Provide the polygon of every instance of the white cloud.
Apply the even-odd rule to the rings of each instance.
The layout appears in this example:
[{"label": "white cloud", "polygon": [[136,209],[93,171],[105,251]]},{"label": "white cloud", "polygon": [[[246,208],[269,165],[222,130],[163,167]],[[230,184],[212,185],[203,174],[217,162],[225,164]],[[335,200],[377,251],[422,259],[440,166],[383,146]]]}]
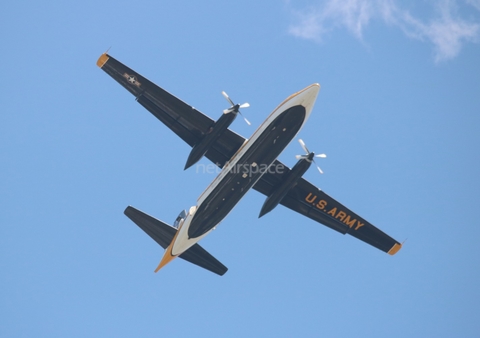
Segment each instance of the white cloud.
[{"label": "white cloud", "polygon": [[[309,39],[319,42],[323,40],[329,32],[339,27],[345,28],[359,39],[363,39],[365,29],[372,20],[380,20],[387,24],[400,28],[408,37],[432,43],[434,47],[436,62],[452,59],[458,55],[463,44],[467,42],[476,42],[480,35],[480,24],[462,19],[457,12],[457,0],[443,0],[435,2],[435,17],[429,21],[423,20],[415,17],[406,10],[400,9],[393,0],[323,0],[315,7],[293,12],[298,22],[290,27],[289,33],[300,38]],[[480,10],[480,0],[465,0],[469,4]]]},{"label": "white cloud", "polygon": [[323,36],[329,31],[338,26],[344,26],[354,34],[358,38],[362,38],[363,29],[369,22],[373,15],[371,3],[371,0],[331,0],[322,3],[318,8],[310,8],[306,10],[295,13],[300,22],[298,25],[290,27],[290,33],[296,36],[308,39],[319,41],[323,40]]}]

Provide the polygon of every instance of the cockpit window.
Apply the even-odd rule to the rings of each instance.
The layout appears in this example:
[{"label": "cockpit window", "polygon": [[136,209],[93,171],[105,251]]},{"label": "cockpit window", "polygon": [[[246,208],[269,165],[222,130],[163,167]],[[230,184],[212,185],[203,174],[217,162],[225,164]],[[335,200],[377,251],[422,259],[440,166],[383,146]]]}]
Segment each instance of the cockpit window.
[{"label": "cockpit window", "polygon": [[173,227],[178,229],[179,226],[182,220],[186,218],[187,213],[186,210],[182,210],[174,222]]}]

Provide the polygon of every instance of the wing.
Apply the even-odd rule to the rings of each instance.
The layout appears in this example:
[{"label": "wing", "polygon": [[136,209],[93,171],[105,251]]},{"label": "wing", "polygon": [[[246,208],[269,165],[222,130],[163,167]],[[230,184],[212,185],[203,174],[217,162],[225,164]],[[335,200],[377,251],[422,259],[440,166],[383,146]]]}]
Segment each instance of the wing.
[{"label": "wing", "polygon": [[[281,204],[311,219],[327,226],[343,234],[349,234],[383,251],[393,255],[400,250],[401,244],[349,209],[303,178],[301,177],[296,186],[290,190],[280,203]],[[290,169],[277,160],[273,165],[278,169],[273,172],[269,170],[253,188],[267,196],[271,194],[277,186],[281,184],[290,171]]]},{"label": "wing", "polygon": [[[137,102],[143,106],[188,144],[193,147],[204,135],[215,122],[211,119],[194,108],[174,96],[107,54],[103,54],[97,62],[98,66],[125,88],[136,97]],[[245,139],[232,131],[227,129],[223,134],[214,144],[205,156],[214,163],[221,167],[231,158],[240,147],[244,143]]]},{"label": "wing", "polygon": [[[193,147],[203,136],[215,122],[194,108],[169,93],[107,54],[103,54],[97,61],[97,65],[135,96],[137,101],[174,132],[188,144]],[[293,189],[282,199],[281,204],[311,219],[327,226],[343,234],[349,234],[381,250],[393,255],[401,248],[401,244],[329,196],[306,180],[301,178]],[[245,141],[243,137],[228,129],[217,140],[205,156],[221,168],[232,157]],[[289,168],[277,160],[273,165],[285,170],[276,170],[274,174],[269,171],[255,184],[254,189],[268,197],[290,172]]]}]

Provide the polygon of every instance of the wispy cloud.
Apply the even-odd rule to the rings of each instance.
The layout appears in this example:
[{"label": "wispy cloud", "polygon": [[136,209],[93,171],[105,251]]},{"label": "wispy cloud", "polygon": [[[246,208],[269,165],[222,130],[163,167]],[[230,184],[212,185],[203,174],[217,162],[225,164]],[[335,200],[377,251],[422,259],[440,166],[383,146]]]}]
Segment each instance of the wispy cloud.
[{"label": "wispy cloud", "polygon": [[[359,39],[363,41],[365,28],[374,20],[379,20],[388,25],[400,28],[408,37],[423,41],[427,41],[433,44],[435,53],[435,61],[439,62],[451,59],[458,55],[464,43],[478,41],[480,34],[480,24],[462,18],[458,12],[458,4],[456,0],[444,0],[433,2],[435,16],[428,20],[421,19],[412,15],[409,11],[399,8],[395,0],[319,0],[316,6],[299,10],[291,10],[297,22],[289,28],[289,33],[297,37],[321,42],[325,39],[329,32],[340,27],[346,29]],[[475,8],[480,10],[480,0],[464,0],[470,9]]]}]

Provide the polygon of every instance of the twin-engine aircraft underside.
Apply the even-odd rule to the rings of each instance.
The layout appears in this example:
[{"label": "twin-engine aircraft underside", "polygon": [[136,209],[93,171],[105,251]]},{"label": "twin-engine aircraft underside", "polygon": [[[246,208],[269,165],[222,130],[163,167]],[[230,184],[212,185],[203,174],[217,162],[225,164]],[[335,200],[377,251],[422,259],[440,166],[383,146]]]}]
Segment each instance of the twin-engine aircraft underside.
[{"label": "twin-engine aircraft underside", "polygon": [[247,108],[248,104],[234,104],[227,95],[223,93],[232,106],[224,111],[218,120],[214,121],[194,108],[175,97],[107,54],[102,54],[96,64],[135,96],[137,101],[193,148],[184,167],[188,168],[204,156],[220,167],[221,171],[189,210],[181,213],[173,227],[130,206],[126,208],[125,214],[160,245],[165,249],[164,255],[155,272],[177,257],[181,258],[220,275],[226,272],[227,268],[202,248],[198,242],[215,228],[228,214],[248,191],[252,188],[267,196],[259,217],[271,211],[279,204],[327,226],[343,234],[349,234],[393,256],[402,245],[301,177],[312,164],[315,155],[300,141],[307,154],[299,156],[297,164],[291,169],[276,159],[283,150],[295,137],[304,125],[312,110],[320,88],[318,84],[311,85],[289,97],[273,111],[248,140],[230,130],[229,126],[240,112],[239,108]]}]

